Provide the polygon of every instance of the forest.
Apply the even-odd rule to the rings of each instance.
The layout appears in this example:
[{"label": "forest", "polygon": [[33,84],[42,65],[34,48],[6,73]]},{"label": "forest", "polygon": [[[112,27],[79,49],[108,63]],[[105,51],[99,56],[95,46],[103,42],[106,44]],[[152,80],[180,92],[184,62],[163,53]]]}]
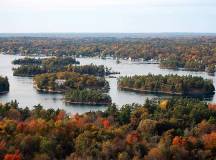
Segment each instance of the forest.
[{"label": "forest", "polygon": [[119,74],[119,72],[115,72],[111,71],[111,68],[108,68],[103,65],[96,65],[92,64],[88,65],[77,65],[80,63],[73,58],[69,57],[63,57],[65,58],[59,57],[55,57],[57,58],[52,58],[40,59],[40,63],[39,64],[39,59],[33,58],[25,58],[17,59],[12,62],[14,64],[20,64],[17,68],[16,65],[13,69],[13,75],[16,76],[28,77],[32,77],[39,74],[46,73],[50,73],[62,71],[74,72],[82,74],[86,74],[91,75],[103,77],[106,76],[113,74]]},{"label": "forest", "polygon": [[5,93],[9,91],[9,82],[7,77],[4,77],[0,76],[0,94],[3,93]]},{"label": "forest", "polygon": [[200,101],[196,99],[180,98],[171,98],[169,99],[158,99],[146,100],[145,104],[141,105],[135,104],[119,107],[115,105],[111,105],[104,111],[90,112],[79,115],[79,114],[72,115],[68,114],[63,110],[45,109],[40,105],[34,106],[33,109],[19,107],[18,102],[14,101],[4,104],[0,104],[0,159],[5,160],[52,160],[56,159],[79,160],[106,160],[110,159],[117,160],[177,160],[213,160],[216,156],[216,105]]},{"label": "forest", "polygon": [[38,74],[53,72],[62,71],[66,70],[66,66],[71,65],[75,65],[80,63],[74,59],[76,58],[68,57],[53,57],[49,58],[40,59],[32,58],[23,58],[14,60],[12,63],[16,65],[21,65],[13,68],[13,75],[15,76],[32,77]]},{"label": "forest", "polygon": [[162,68],[183,69],[187,70],[198,71],[206,71],[211,73],[215,73],[216,57],[216,36],[205,36],[190,36],[168,37],[151,37],[135,38],[127,37],[123,38],[111,37],[93,37],[57,38],[30,38],[26,39],[21,37],[17,38],[4,38],[0,39],[0,52],[7,54],[21,54],[27,56],[32,55],[36,56],[40,55],[51,56],[63,56],[61,55],[70,56],[85,56],[90,57],[97,56],[104,57],[109,56],[127,59],[131,58],[132,60],[136,60],[141,59],[145,61],[153,59],[159,61]]},{"label": "forest", "polygon": [[115,72],[111,71],[111,68],[108,68],[103,65],[97,65],[92,64],[88,65],[80,65],[82,66],[75,65],[77,66],[71,65],[67,66],[66,69],[68,71],[74,72],[78,73],[83,74],[93,75],[102,77],[105,76],[113,74],[119,74],[119,72]]},{"label": "forest", "polygon": [[109,84],[105,79],[101,77],[101,78],[89,75],[82,75],[78,73],[72,72],[59,72],[55,73],[47,73],[38,75],[34,77],[34,84],[35,84],[37,89],[39,90],[55,92],[57,91],[64,92],[67,90],[74,89],[87,89],[85,88],[94,89],[98,89],[106,91],[110,90],[109,89]]},{"label": "forest", "polygon": [[22,65],[16,68],[13,68],[13,75],[16,76],[28,77],[32,77],[39,74],[45,73],[47,72],[46,69],[40,66],[36,65]]},{"label": "forest", "polygon": [[172,75],[164,75],[166,76],[161,75],[157,75],[147,74],[149,75],[145,75],[139,76],[138,75],[132,76],[126,76],[118,78],[118,86],[120,89],[124,89],[134,91],[142,91],[146,92],[163,93],[170,94],[189,95],[210,95],[214,94],[215,88],[212,81],[210,80],[204,79],[201,77],[186,76]]},{"label": "forest", "polygon": [[50,58],[40,59],[41,63],[38,62],[38,59],[32,58],[27,58],[14,60],[12,64],[19,64],[20,66],[13,68],[13,76],[33,77],[33,84],[36,89],[41,92],[57,93],[61,93],[65,94],[64,101],[68,103],[78,104],[97,105],[106,105],[111,104],[111,97],[104,92],[108,92],[109,88],[109,83],[105,80],[104,76],[112,74],[116,74],[116,72],[113,72],[105,66],[101,65],[98,66],[93,64],[88,65],[76,66],[80,63],[71,57],[56,57],[54,58]]},{"label": "forest", "polygon": [[13,60],[12,63],[12,64],[17,65],[41,65],[42,63],[42,59],[31,58],[25,57],[26,58],[17,59]]},{"label": "forest", "polygon": [[106,105],[111,104],[112,101],[110,96],[104,93],[99,90],[88,89],[84,89],[80,90],[81,89],[74,90],[74,89],[72,90],[68,90],[65,94],[65,100],[67,103],[76,104],[80,104],[97,105]]}]

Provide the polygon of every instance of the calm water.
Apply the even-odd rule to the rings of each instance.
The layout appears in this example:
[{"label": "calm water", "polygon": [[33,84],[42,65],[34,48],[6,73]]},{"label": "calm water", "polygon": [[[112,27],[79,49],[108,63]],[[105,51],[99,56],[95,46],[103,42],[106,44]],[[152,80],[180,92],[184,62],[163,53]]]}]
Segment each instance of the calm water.
[{"label": "calm water", "polygon": [[[56,108],[54,109],[60,108],[65,110],[68,112],[77,113],[81,113],[86,112],[92,110],[104,110],[106,107],[85,106],[75,105],[66,105],[62,100],[63,96],[59,94],[42,94],[37,92],[33,87],[32,78],[18,77],[14,77],[12,71],[13,66],[10,62],[14,59],[20,58],[20,56],[2,55],[0,53],[0,75],[8,76],[10,84],[10,92],[4,95],[0,95],[0,102],[8,102],[16,99],[19,103],[22,108],[26,106],[31,107],[37,104],[40,104],[44,106],[44,108]],[[121,74],[116,76],[125,75],[145,75],[149,73],[156,74],[160,74],[164,75],[169,74],[188,75],[190,74],[196,76],[201,76],[205,78],[212,79],[214,82],[215,87],[216,85],[216,77],[210,76],[207,73],[201,72],[177,71],[164,69],[159,69],[158,65],[152,64],[137,64],[131,63],[127,61],[122,61],[119,65],[113,60],[104,60],[96,58],[80,58],[79,61],[83,64],[88,64],[93,63],[99,65],[103,64],[108,67],[111,67],[115,71],[121,72]],[[142,94],[124,91],[117,90],[117,78],[107,78],[110,84],[110,88],[111,88],[109,93],[112,98],[113,102],[120,106],[124,104],[131,103],[139,103],[143,104],[147,98],[153,98],[158,96],[150,94]],[[216,94],[214,97],[208,101],[216,102]]]}]

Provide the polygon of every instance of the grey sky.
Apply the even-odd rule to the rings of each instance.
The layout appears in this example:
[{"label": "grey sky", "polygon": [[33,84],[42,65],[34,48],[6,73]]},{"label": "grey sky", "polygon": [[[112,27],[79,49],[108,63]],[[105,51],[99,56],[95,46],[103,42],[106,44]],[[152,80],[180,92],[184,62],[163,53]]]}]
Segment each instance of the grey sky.
[{"label": "grey sky", "polygon": [[0,0],[0,33],[23,32],[92,32],[153,32],[216,32],[216,2],[213,0]]}]

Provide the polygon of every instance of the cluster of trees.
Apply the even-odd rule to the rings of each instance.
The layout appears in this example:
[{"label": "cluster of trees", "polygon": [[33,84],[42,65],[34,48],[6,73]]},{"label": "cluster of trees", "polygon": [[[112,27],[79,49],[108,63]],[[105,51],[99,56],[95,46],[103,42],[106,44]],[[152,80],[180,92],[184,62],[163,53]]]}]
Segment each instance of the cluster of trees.
[{"label": "cluster of trees", "polygon": [[16,68],[13,68],[13,75],[16,76],[31,77],[32,77],[39,74],[46,73],[46,71],[43,67],[36,65],[22,65]]},{"label": "cluster of trees", "polygon": [[[65,71],[74,72],[82,74],[86,74],[90,75],[101,76],[101,77],[112,74],[117,74],[117,72],[112,72],[110,68],[108,68],[103,65],[96,65],[92,64],[88,65],[75,65],[80,63],[73,58],[69,57],[65,58],[59,57],[57,58],[49,58],[43,59],[27,58],[14,60],[12,63],[14,64],[18,64],[21,66],[14,68],[13,69],[13,75],[16,76],[27,76],[31,77],[40,74],[45,73],[49,73],[61,71]],[[40,59],[40,64],[39,62]]]},{"label": "cluster of trees", "polygon": [[66,92],[65,97],[65,101],[69,103],[80,104],[102,105],[106,105],[111,104],[111,97],[109,95],[105,94],[102,92],[98,90],[88,89],[84,89],[80,90],[79,89],[75,90],[70,90]]},{"label": "cluster of trees", "polygon": [[119,110],[114,104],[110,106],[104,111],[90,112],[80,115],[77,114],[73,115],[66,114],[63,110],[44,109],[39,105],[35,106],[31,111],[27,108],[19,108],[17,102],[13,102],[0,105],[0,159],[7,160],[11,159],[22,160],[27,160],[31,159],[38,160],[64,159],[69,160],[85,159],[92,160],[98,159],[139,160],[164,160],[183,159],[192,160],[196,159],[203,160],[213,160],[216,156],[216,110],[209,109],[207,104],[198,100],[192,99],[173,98],[171,99],[159,99],[147,100],[144,105],[139,105],[135,104],[122,106]]},{"label": "cluster of trees", "polygon": [[72,57],[58,57],[56,58],[48,58],[43,61],[43,65],[45,69],[49,72],[54,72],[59,71],[65,68],[65,66],[77,64],[81,64],[80,63],[79,61],[76,61],[76,59]]},{"label": "cluster of trees", "polygon": [[85,88],[94,89],[98,89],[106,91],[108,91],[109,87],[109,83],[103,78],[87,75],[82,75],[78,73],[72,72],[59,72],[55,73],[47,73],[38,75],[34,77],[34,82],[36,86],[39,90],[56,91],[62,90],[64,91],[72,89],[87,89]]},{"label": "cluster of trees", "polygon": [[120,77],[118,80],[118,87],[124,89],[132,90],[137,91],[155,92],[162,93],[175,94],[196,95],[203,95],[214,94],[215,89],[212,81],[204,79],[201,77],[186,76],[170,75],[163,76],[161,75],[157,75],[147,74],[149,75],[145,75],[139,76],[138,75],[132,76],[128,76]]},{"label": "cluster of trees", "polygon": [[114,38],[98,37],[54,38],[56,39],[50,38],[6,38],[1,39],[0,48],[1,48],[0,52],[11,54],[17,54],[22,53],[25,55],[36,55],[40,54],[45,55],[53,55],[60,56],[64,55],[89,56],[102,56],[100,57],[109,56],[125,58],[139,59],[148,60],[153,59],[157,60],[161,62],[161,67],[170,68],[184,68],[189,70],[198,71],[207,71],[213,73],[215,72],[216,58],[216,36],[205,36],[181,36],[177,37],[173,36],[169,37],[160,37],[156,38],[154,37],[132,38]]},{"label": "cluster of trees", "polygon": [[215,68],[216,64],[215,63],[211,64],[205,64],[201,61],[203,60],[196,60],[198,59],[191,61],[185,61],[180,58],[176,58],[175,56],[173,57],[169,57],[165,59],[163,59],[160,63],[160,67],[162,68],[175,69],[182,68],[186,70],[193,71],[205,71],[209,73],[215,73],[216,69]]},{"label": "cluster of trees", "polygon": [[70,57],[60,57],[56,58],[50,58],[42,59],[40,64],[36,59],[32,58],[19,59],[13,64],[18,64],[22,65],[16,68],[13,68],[13,76],[27,76],[34,77],[34,84],[35,88],[39,91],[55,93],[64,93],[68,91],[66,95],[66,101],[71,103],[90,104],[111,104],[111,98],[107,94],[103,93],[109,91],[109,83],[105,80],[104,76],[107,75],[112,74],[111,69],[106,68],[102,65],[99,66],[91,64],[89,65],[77,66],[73,64],[80,64],[74,58]]},{"label": "cluster of trees", "polygon": [[46,73],[61,71],[62,71],[66,70],[66,66],[71,65],[78,64],[80,63],[73,58],[71,57],[56,57],[54,58],[47,58],[43,59],[27,58],[14,60],[12,63],[15,64],[19,64],[20,66],[16,68],[13,68],[13,75],[18,76],[29,76],[31,77],[39,74]]},{"label": "cluster of trees", "polygon": [[17,65],[41,65],[42,63],[42,59],[30,58],[26,57],[21,59],[16,59],[12,61],[12,64]]},{"label": "cluster of trees", "polygon": [[110,68],[108,68],[103,65],[97,65],[91,64],[89,65],[73,66],[74,65],[67,66],[67,71],[76,72],[76,73],[85,74],[99,76],[103,77],[104,76],[112,74],[116,74],[116,72],[112,72]]},{"label": "cluster of trees", "polygon": [[0,93],[8,92],[9,90],[9,82],[7,77],[1,77],[0,75]]}]

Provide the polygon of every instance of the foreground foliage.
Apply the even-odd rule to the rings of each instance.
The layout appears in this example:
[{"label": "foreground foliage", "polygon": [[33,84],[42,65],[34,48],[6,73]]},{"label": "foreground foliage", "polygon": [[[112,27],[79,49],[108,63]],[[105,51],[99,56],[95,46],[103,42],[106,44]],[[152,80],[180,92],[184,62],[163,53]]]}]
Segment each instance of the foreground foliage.
[{"label": "foreground foliage", "polygon": [[185,159],[190,160],[213,160],[216,155],[216,111],[212,104],[209,108],[206,103],[193,99],[174,99],[161,99],[147,100],[144,105],[124,105],[119,109],[114,105],[108,107],[106,111],[91,112],[80,115],[68,115],[63,110],[43,109],[40,105],[36,106],[31,110],[27,108],[19,108],[16,102],[8,103],[4,105],[0,105],[0,159],[9,160],[7,159],[40,160],[48,160],[59,159],[74,160],[81,159],[85,160],[106,159],[130,160],[128,159],[141,160],[181,160]]}]

